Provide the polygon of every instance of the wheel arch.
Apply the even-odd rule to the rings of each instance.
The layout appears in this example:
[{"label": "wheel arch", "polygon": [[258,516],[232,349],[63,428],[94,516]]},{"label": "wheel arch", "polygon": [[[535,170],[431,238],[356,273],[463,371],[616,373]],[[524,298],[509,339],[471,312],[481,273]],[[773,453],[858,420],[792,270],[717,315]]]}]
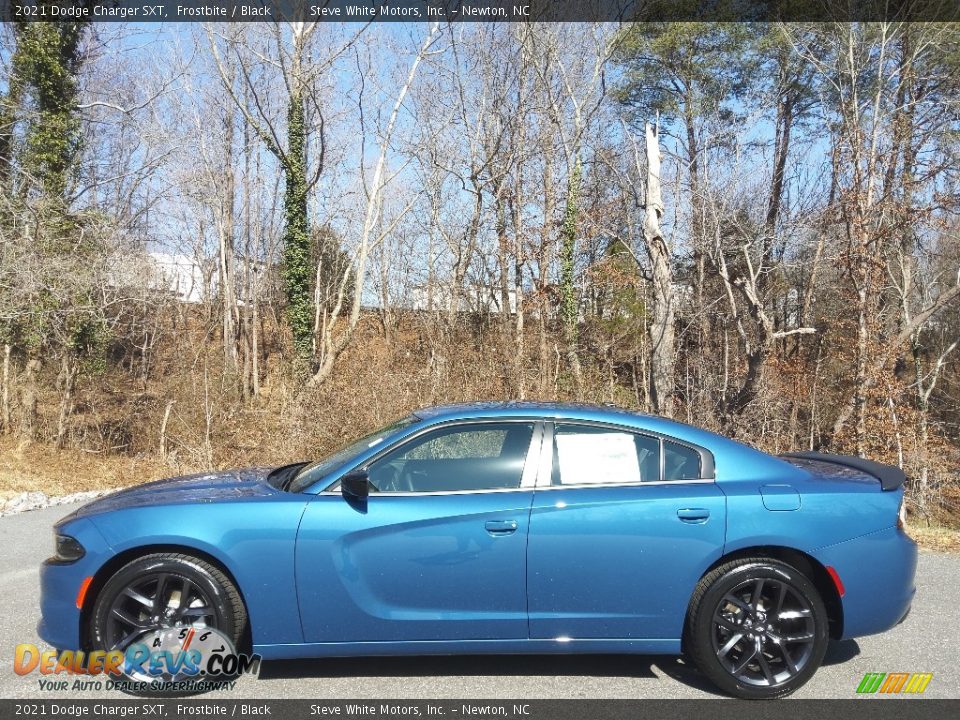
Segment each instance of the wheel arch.
[{"label": "wheel arch", "polygon": [[188,555],[204,561],[214,566],[224,573],[237,590],[248,614],[248,620],[240,641],[242,646],[238,651],[243,652],[252,648],[251,623],[249,619],[249,606],[243,589],[230,569],[221,559],[206,551],[192,546],[172,543],[143,545],[127,548],[110,557],[94,574],[80,610],[80,639],[83,650],[89,650],[88,627],[91,613],[100,592],[109,579],[126,564],[142,557],[160,553],[174,553]]},{"label": "wheel arch", "polygon": [[827,612],[829,624],[829,635],[832,640],[842,638],[844,621],[842,600],[832,579],[825,566],[813,556],[791,547],[775,545],[754,545],[735,550],[723,555],[705,569],[700,578],[701,579],[721,565],[740,559],[754,557],[763,557],[787,563],[806,575],[814,584],[821,597]]}]

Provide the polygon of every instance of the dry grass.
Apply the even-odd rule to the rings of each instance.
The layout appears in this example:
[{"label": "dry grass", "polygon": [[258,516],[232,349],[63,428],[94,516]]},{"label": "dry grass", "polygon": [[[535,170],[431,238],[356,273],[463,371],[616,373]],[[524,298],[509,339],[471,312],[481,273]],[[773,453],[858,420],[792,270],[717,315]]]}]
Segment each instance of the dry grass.
[{"label": "dry grass", "polygon": [[169,468],[156,460],[116,455],[102,455],[74,449],[57,450],[41,443],[20,443],[10,438],[0,438],[0,503],[20,493],[39,491],[51,496],[60,496],[83,491],[108,489],[143,482],[172,474]]},{"label": "dry grass", "polygon": [[907,525],[907,533],[919,544],[922,549],[940,552],[960,552],[960,530],[942,527],[928,527]]}]

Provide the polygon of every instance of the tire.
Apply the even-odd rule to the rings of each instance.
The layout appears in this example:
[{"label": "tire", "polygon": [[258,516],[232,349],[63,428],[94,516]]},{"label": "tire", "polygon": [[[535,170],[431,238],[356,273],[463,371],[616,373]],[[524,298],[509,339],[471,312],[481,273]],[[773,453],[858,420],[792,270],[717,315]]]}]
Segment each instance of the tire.
[{"label": "tire", "polygon": [[813,582],[797,569],[781,561],[758,557],[733,561],[720,566],[703,577],[691,598],[684,635],[684,648],[701,671],[725,693],[744,699],[773,699],[787,696],[805,684],[820,666],[828,644],[828,617],[822,600]]},{"label": "tire", "polygon": [[[247,624],[247,613],[238,589],[221,569],[204,560],[190,555],[177,553],[155,553],[138,558],[123,566],[109,579],[98,593],[91,612],[87,635],[89,647],[93,650],[123,649],[147,632],[138,628],[202,627],[215,629],[233,644],[234,649],[239,649]],[[166,693],[149,691],[136,694],[157,696]],[[135,618],[137,625],[128,620]]]}]

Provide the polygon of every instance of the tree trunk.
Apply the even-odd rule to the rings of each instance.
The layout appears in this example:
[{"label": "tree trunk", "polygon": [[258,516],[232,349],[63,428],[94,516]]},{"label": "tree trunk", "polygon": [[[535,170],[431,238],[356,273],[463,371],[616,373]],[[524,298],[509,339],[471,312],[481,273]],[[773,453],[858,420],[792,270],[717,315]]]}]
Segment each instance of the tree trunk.
[{"label": "tree trunk", "polygon": [[[515,307],[513,372],[517,398],[523,400],[526,396],[525,363],[525,314],[523,287],[524,250],[523,237],[523,221],[520,203],[515,196],[512,205],[514,244],[514,301]],[[518,169],[518,188],[522,188],[522,178]]]},{"label": "tree trunk", "polygon": [[913,494],[919,510],[926,516],[928,512],[929,494],[929,472],[930,460],[928,452],[929,432],[929,395],[924,390],[924,377],[922,357],[922,352],[916,339],[911,347],[914,360],[919,418],[919,462],[920,468]]},{"label": "tree trunk", "polygon": [[65,445],[69,420],[73,407],[73,397],[77,366],[69,352],[65,352],[62,357],[60,374],[61,388],[61,397],[57,425],[57,430],[55,442],[55,448],[62,449]]},{"label": "tree trunk", "polygon": [[260,327],[259,304],[258,294],[259,290],[258,284],[255,280],[252,284],[251,301],[252,305],[250,341],[251,351],[251,390],[254,397],[258,396],[260,392],[260,358],[259,337]]},{"label": "tree trunk", "polygon": [[464,284],[479,233],[483,215],[483,190],[475,174],[472,177],[472,192],[474,196],[473,211],[465,235],[465,242],[457,250],[453,270],[453,286],[450,290],[448,300],[448,325],[454,326],[465,291]]},{"label": "tree trunk", "polygon": [[390,243],[384,241],[381,245],[380,261],[381,308],[380,317],[385,341],[388,346],[392,344],[393,340],[393,332],[394,320],[391,310],[391,302],[389,280],[389,272],[392,262]]},{"label": "tree trunk", "polygon": [[506,203],[503,195],[504,189],[500,186],[495,194],[496,210],[496,229],[498,244],[497,256],[499,276],[500,331],[502,340],[505,388],[510,396],[517,396],[518,392],[514,348],[515,344],[513,335],[510,308],[511,289],[510,274],[510,241],[507,231]]},{"label": "tree trunk", "polygon": [[[790,141],[793,122],[793,97],[788,90],[781,99],[778,106],[773,165],[773,172],[765,222],[769,239],[774,235],[779,219],[783,194],[786,163],[789,155]],[[765,245],[765,257],[769,254],[769,245]]]},{"label": "tree trunk", "polygon": [[233,160],[234,126],[233,114],[228,106],[224,119],[224,154],[223,183],[220,200],[219,251],[220,292],[222,300],[222,325],[225,368],[236,376],[239,368],[237,345],[237,338],[240,322],[236,290],[235,271],[234,216],[235,173]]},{"label": "tree trunk", "polygon": [[647,167],[646,180],[645,217],[643,227],[645,246],[650,260],[653,283],[653,317],[650,329],[650,374],[649,393],[655,412],[668,417],[673,417],[673,396],[675,349],[673,279],[672,258],[660,228],[660,222],[664,210],[660,178],[661,157],[658,142],[658,132],[648,123],[645,127]]},{"label": "tree trunk", "polygon": [[0,420],[4,433],[10,433],[12,428],[11,423],[10,393],[11,385],[11,356],[12,348],[9,343],[4,343],[4,351],[2,377],[3,384],[2,393],[2,400],[0,400]]},{"label": "tree trunk", "polygon": [[160,458],[166,461],[168,455],[167,432],[168,423],[175,400],[168,400],[162,420],[159,436],[159,452]]},{"label": "tree trunk", "polygon": [[703,205],[701,195],[699,171],[700,157],[694,115],[689,102],[685,102],[685,125],[687,148],[687,163],[689,184],[690,220],[690,241],[692,246],[695,269],[695,280],[694,297],[697,327],[699,332],[699,343],[701,347],[705,346],[706,338],[710,330],[710,324],[706,314],[705,287],[705,259],[702,209]]},{"label": "tree trunk", "polygon": [[283,251],[283,274],[287,304],[286,312],[296,354],[301,362],[309,360],[313,353],[313,312],[310,285],[312,275],[309,226],[307,204],[306,155],[306,128],[303,98],[298,88],[290,95],[287,115],[288,121],[287,132],[288,140],[284,170],[285,181]]},{"label": "tree trunk", "polygon": [[582,375],[578,351],[578,307],[575,283],[575,258],[577,233],[578,208],[581,174],[582,170],[579,155],[575,153],[568,185],[561,236],[559,259],[561,264],[560,271],[560,316],[563,330],[566,360],[569,369],[574,379],[576,391],[580,393],[582,386]]},{"label": "tree trunk", "polygon": [[37,393],[37,376],[42,366],[40,359],[33,357],[29,357],[25,365],[22,385],[21,398],[22,412],[20,434],[25,440],[33,440],[36,435],[38,415],[37,406],[38,402]]},{"label": "tree trunk", "polygon": [[539,295],[538,322],[538,365],[540,372],[539,395],[544,398],[550,385],[551,352],[548,334],[548,323],[551,307],[547,290],[548,282],[548,274],[552,258],[554,218],[553,163],[553,155],[549,151],[548,143],[544,140],[544,145],[547,149],[544,153],[543,182],[542,186],[543,198],[543,221],[540,238],[540,247],[538,255],[538,276],[536,289]]}]

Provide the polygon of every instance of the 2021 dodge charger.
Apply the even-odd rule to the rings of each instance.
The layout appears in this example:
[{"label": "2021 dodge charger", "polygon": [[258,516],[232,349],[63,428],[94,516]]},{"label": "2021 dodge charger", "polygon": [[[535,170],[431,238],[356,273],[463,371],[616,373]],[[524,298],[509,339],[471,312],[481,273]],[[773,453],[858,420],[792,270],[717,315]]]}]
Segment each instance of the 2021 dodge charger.
[{"label": "2021 dodge charger", "polygon": [[743,698],[782,697],[804,684],[820,665],[829,640],[883,632],[905,618],[913,599],[916,547],[899,525],[904,476],[898,469],[855,458],[810,454],[775,457],[693,426],[609,407],[527,403],[481,403],[425,409],[387,426],[316,462],[189,476],[142,484],[94,501],[61,520],[55,528],[57,554],[43,566],[40,636],[58,649],[122,649],[147,634],[182,626],[211,627],[266,659],[326,656],[485,653],[684,653],[722,690]]}]

